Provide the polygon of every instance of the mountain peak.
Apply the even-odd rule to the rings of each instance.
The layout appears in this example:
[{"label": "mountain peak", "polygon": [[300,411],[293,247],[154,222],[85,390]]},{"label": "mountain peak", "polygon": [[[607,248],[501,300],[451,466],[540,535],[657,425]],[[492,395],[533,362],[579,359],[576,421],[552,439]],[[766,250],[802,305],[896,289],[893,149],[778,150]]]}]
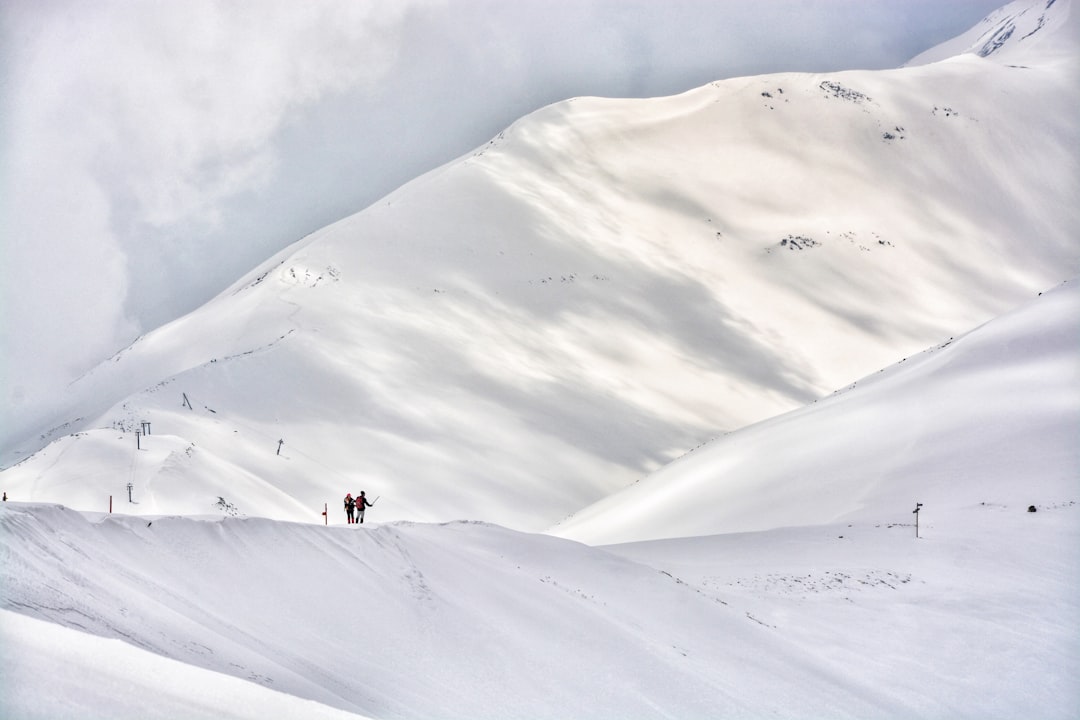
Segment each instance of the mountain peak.
[{"label": "mountain peak", "polygon": [[908,62],[907,66],[925,65],[959,55],[971,54],[1006,64],[1022,64],[1063,56],[1076,58],[1077,38],[1080,34],[1080,20],[1073,11],[1072,0],[1015,0],[989,15],[969,31],[920,54]]}]

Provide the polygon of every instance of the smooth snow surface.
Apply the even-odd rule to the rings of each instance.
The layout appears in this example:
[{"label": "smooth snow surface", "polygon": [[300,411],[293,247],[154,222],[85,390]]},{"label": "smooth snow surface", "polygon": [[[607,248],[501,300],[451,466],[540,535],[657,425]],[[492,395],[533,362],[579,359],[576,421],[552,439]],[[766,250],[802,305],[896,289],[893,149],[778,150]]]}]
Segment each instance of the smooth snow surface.
[{"label": "smooth snow surface", "polygon": [[104,640],[64,624],[48,622],[5,610],[0,612],[0,633],[3,637],[0,658],[4,697],[0,704],[6,718],[53,720],[60,718],[127,718],[143,720],[262,720],[269,717],[320,720],[356,719],[362,716],[272,690],[247,678],[217,673],[141,649],[120,638]]},{"label": "smooth snow surface", "polygon": [[972,332],[859,381],[815,404],[740,430],[700,448],[631,487],[584,510],[554,529],[558,534],[595,544],[759,530],[840,521],[886,522],[906,506],[922,501],[939,511],[956,511],[986,502],[1014,506],[1076,499],[1080,462],[1080,281],[1073,281]]},{"label": "smooth snow surface", "polygon": [[3,694],[3,717],[198,717],[217,707],[223,717],[248,717],[280,700],[275,717],[336,717],[329,708],[377,718],[566,718],[828,717],[1069,718],[1079,708],[1076,575],[1080,534],[1080,505],[1070,501],[1028,514],[1023,506],[988,504],[947,512],[926,505],[924,538],[917,541],[903,509],[894,524],[846,524],[650,543],[606,550],[481,524],[321,527],[254,519],[201,520],[118,516],[92,518],[55,506],[7,504],[0,511],[4,544],[2,636],[4,684],[18,689]]}]

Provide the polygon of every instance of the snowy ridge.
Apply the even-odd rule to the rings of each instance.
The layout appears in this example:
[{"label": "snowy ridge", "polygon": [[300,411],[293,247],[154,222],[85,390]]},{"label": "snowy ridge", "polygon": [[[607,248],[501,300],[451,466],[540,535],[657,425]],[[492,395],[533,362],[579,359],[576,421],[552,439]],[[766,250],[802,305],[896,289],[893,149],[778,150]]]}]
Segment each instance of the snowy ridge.
[{"label": "snowy ridge", "polygon": [[0,702],[5,717],[255,717],[248,701],[287,717],[627,717],[642,718],[760,716],[852,718],[1070,716],[1080,697],[1074,679],[1080,664],[1074,634],[1080,507],[1075,501],[1026,513],[1023,507],[979,506],[948,513],[928,507],[919,541],[908,522],[843,525],[639,544],[610,551],[476,523],[327,527],[262,520],[83,516],[62,507],[8,503],[0,508],[5,560],[0,569],[0,666],[8,686]]},{"label": "snowy ridge", "polygon": [[[653,569],[579,545],[478,524],[382,527],[369,531],[281,524],[262,520],[228,520],[210,523],[177,518],[144,519],[112,517],[93,523],[64,508],[14,506],[0,514],[13,562],[4,564],[5,607],[105,637],[116,637],[153,653],[349,711],[385,716],[499,717],[513,705],[523,717],[576,715],[578,699],[590,693],[592,671],[614,653],[632,659],[633,670],[611,677],[602,699],[605,714],[635,715],[649,705],[683,716],[700,716],[718,709],[746,709],[732,692],[756,672],[755,656],[768,647],[774,664],[792,652],[725,602]],[[725,658],[741,658],[742,672],[715,677],[703,671]],[[678,629],[652,608],[676,606],[690,623]],[[53,587],[54,564],[72,569],[64,591]],[[694,638],[693,626],[724,628],[707,640]],[[684,673],[690,651],[701,670]],[[242,594],[206,589],[243,586]],[[796,689],[791,672],[778,685]],[[622,591],[625,582],[637,587],[631,596]],[[687,692],[687,680],[702,692]]]}]

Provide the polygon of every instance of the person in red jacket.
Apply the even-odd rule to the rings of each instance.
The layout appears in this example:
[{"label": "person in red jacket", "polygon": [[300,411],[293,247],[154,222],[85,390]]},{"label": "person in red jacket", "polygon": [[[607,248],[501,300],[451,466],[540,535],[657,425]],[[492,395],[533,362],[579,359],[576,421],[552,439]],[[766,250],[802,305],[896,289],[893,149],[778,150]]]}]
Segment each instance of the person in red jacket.
[{"label": "person in red jacket", "polygon": [[361,491],[359,495],[356,499],[356,509],[359,523],[364,523],[364,513],[366,507],[370,507],[373,505],[366,499],[365,491]]}]

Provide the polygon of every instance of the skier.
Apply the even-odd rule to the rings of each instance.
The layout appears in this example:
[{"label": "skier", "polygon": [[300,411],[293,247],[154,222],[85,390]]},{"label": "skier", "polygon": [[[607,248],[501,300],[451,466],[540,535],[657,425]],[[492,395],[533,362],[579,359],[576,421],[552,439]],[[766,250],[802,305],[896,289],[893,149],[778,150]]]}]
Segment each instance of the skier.
[{"label": "skier", "polygon": [[344,499],[344,506],[347,517],[347,523],[352,525],[355,521],[354,516],[354,511],[356,507],[356,502],[352,497],[351,493],[347,493]]},{"label": "skier", "polygon": [[364,521],[364,513],[366,507],[371,507],[372,505],[365,496],[365,491],[361,491],[359,495],[356,499],[356,505],[358,516],[358,522],[362,524]]}]

